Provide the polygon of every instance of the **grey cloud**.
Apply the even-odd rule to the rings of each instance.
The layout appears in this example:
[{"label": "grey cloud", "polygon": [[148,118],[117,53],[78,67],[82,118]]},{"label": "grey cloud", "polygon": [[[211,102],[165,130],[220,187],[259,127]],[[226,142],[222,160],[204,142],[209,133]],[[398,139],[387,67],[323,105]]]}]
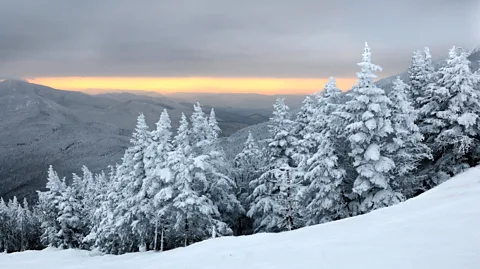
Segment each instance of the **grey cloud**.
[{"label": "grey cloud", "polygon": [[46,0],[42,1],[12,0],[0,0],[0,74],[16,77],[59,76],[226,76],[314,77],[339,76],[354,76],[365,39],[372,46],[373,60],[384,67],[383,75],[390,75],[407,68],[412,51],[429,46],[436,57],[445,56],[447,49],[453,45],[472,47],[479,40],[475,38],[477,1],[417,0],[395,1],[379,1],[261,0],[228,1],[222,0],[141,0],[137,1],[111,0],[95,1],[91,0],[77,1]]}]

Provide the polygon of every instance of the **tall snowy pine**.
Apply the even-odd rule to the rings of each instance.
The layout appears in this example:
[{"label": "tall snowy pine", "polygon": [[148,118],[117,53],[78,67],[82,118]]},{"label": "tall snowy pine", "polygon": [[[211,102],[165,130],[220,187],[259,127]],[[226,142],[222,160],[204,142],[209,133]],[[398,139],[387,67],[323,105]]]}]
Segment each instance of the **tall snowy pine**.
[{"label": "tall snowy pine", "polygon": [[421,110],[424,119],[421,126],[421,130],[426,138],[427,145],[431,148],[435,163],[431,170],[431,181],[427,183],[427,187],[432,187],[469,167],[477,164],[480,159],[480,89],[478,89],[479,77],[471,71],[467,53],[454,47],[450,51],[446,63],[438,72],[438,82],[427,90],[428,98]]},{"label": "tall snowy pine", "polygon": [[349,95],[351,99],[346,104],[344,116],[345,115],[349,123],[346,128],[351,148],[350,156],[354,158],[353,165],[356,169],[357,174],[353,186],[353,192],[359,195],[360,201],[358,209],[358,213],[367,212],[379,208],[397,203],[402,200],[402,196],[393,191],[391,185],[392,174],[395,167],[394,161],[390,158],[389,159],[386,145],[389,137],[394,131],[391,124],[390,118],[391,114],[390,107],[391,101],[386,95],[383,89],[378,88],[375,84],[376,75],[373,73],[382,69],[380,67],[371,63],[371,55],[369,47],[365,43],[365,50],[363,54],[363,61],[357,65],[361,66],[361,71],[357,73],[358,79],[358,85],[354,87]]},{"label": "tall snowy pine", "polygon": [[415,195],[422,188],[419,176],[413,173],[419,166],[421,161],[431,158],[430,150],[423,142],[423,136],[420,132],[419,128],[416,124],[418,113],[413,106],[408,96],[409,86],[402,81],[398,76],[393,83],[393,88],[389,95],[391,102],[392,121],[394,130],[393,137],[393,141],[388,145],[390,154],[396,165],[394,175],[397,179],[393,183],[395,189],[409,197]]}]

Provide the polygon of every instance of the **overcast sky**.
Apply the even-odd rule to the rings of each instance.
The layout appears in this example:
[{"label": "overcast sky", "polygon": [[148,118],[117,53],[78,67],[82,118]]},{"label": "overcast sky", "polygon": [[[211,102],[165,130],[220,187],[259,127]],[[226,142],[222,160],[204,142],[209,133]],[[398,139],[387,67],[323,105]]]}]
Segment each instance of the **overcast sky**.
[{"label": "overcast sky", "polygon": [[171,0],[134,1],[112,0],[83,0],[79,1],[55,0],[32,1],[20,0],[0,0],[0,75],[4,77],[83,76],[147,76],[166,77],[175,76],[252,77],[354,77],[357,70],[356,63],[360,60],[364,41],[368,41],[372,49],[373,61],[385,67],[382,77],[402,71],[408,66],[412,52],[428,45],[436,57],[446,55],[448,48],[454,45],[470,48],[480,44],[480,0],[420,0],[372,1],[272,0],[268,1],[256,0]]}]

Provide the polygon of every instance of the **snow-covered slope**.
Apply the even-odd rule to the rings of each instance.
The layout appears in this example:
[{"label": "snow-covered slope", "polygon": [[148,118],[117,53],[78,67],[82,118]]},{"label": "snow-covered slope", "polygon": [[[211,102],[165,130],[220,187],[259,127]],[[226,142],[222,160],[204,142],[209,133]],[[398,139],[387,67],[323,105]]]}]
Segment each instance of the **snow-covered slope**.
[{"label": "snow-covered slope", "polygon": [[339,221],[279,234],[259,234],[251,236],[218,238],[206,241],[184,248],[161,253],[152,252],[128,254],[120,256],[104,255],[87,251],[51,249],[10,254],[0,254],[0,269],[11,269],[46,268],[50,269],[89,268],[141,269],[156,268],[235,269],[233,268],[288,269],[296,268],[303,269],[311,268],[334,269],[351,268],[386,269],[425,268],[446,269],[478,269],[480,264],[480,166],[469,170],[434,189],[418,197],[396,206],[375,211],[369,214]]}]

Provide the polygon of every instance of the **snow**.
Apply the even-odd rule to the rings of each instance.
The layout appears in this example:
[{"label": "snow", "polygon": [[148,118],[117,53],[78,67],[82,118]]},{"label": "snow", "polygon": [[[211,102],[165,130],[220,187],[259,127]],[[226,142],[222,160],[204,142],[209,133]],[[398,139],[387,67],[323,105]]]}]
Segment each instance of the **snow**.
[{"label": "snow", "polygon": [[150,252],[125,254],[120,256],[108,255],[88,251],[47,249],[42,251],[31,251],[9,254],[0,254],[0,264],[2,269],[28,269],[33,268],[66,269],[97,268],[101,269],[160,268],[230,269],[241,268],[281,269],[302,268],[340,269],[345,268],[392,269],[419,268],[452,269],[475,269],[480,263],[480,206],[480,167],[474,167],[422,195],[391,207],[377,210],[365,215],[278,234],[259,234],[251,236],[233,237],[219,237],[189,246],[161,253]]}]

